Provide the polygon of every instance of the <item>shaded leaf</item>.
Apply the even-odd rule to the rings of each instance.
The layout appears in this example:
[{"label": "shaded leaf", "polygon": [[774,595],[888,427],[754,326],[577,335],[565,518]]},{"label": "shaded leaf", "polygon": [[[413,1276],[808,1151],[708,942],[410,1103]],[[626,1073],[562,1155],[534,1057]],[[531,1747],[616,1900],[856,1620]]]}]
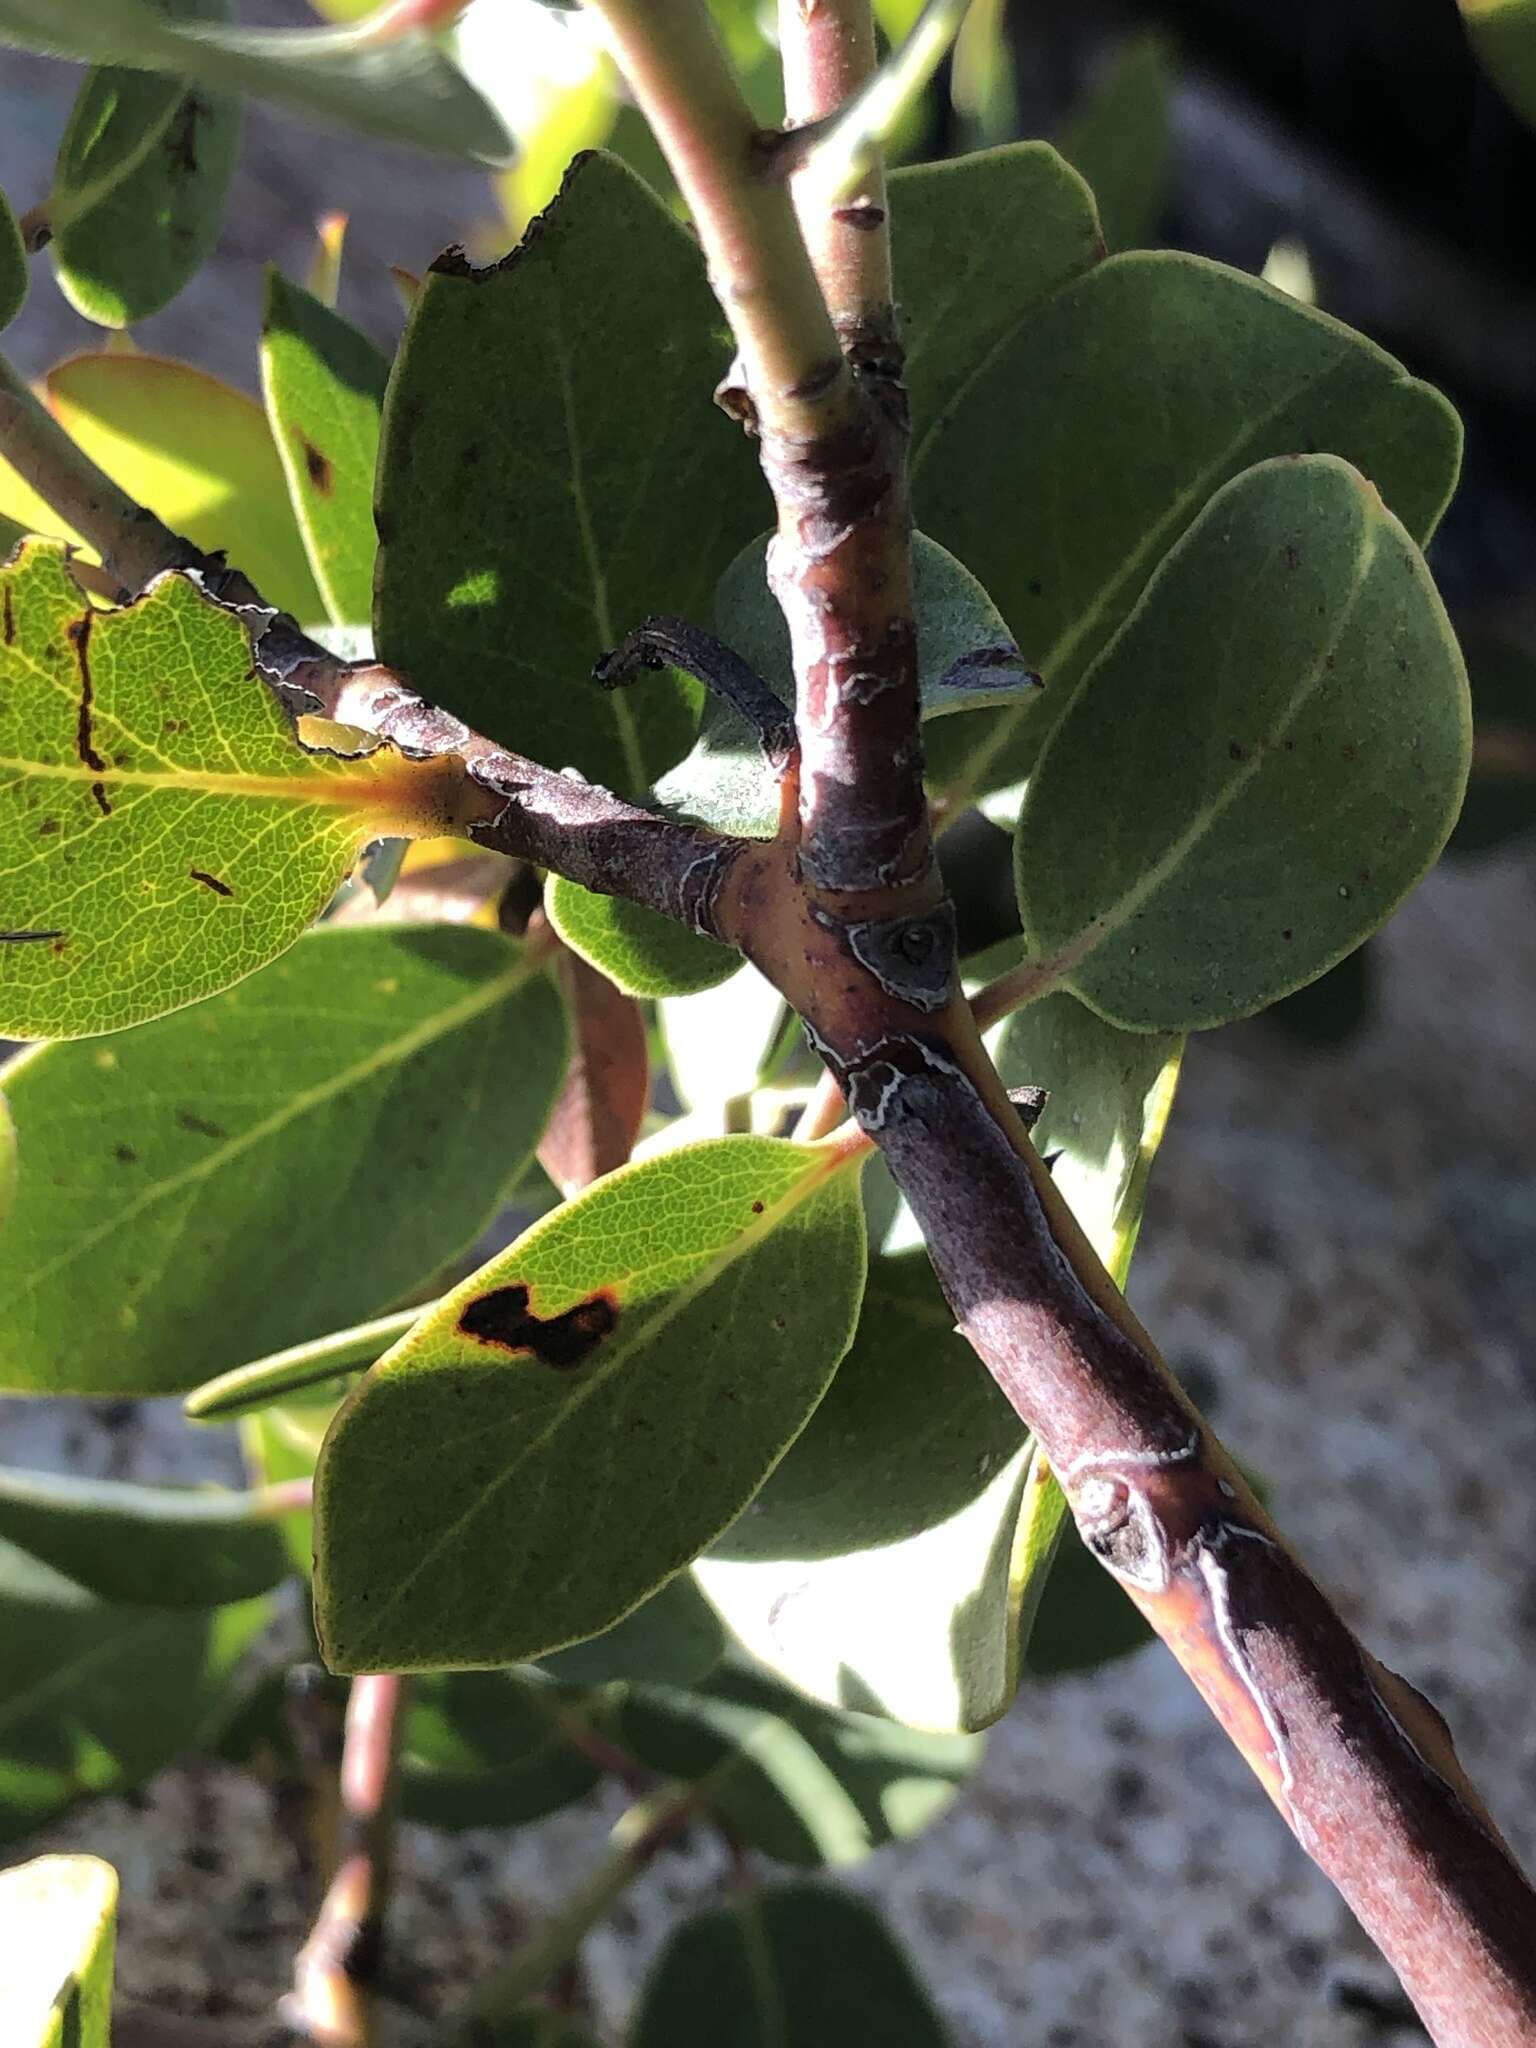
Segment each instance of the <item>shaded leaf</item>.
[{"label": "shaded leaf", "polygon": [[708,1676],[725,1652],[725,1636],[717,1617],[688,1574],[675,1576],[609,1630],[540,1659],[541,1668],[562,1683],[593,1686],[624,1680],[686,1685]]},{"label": "shaded leaf", "polygon": [[624,898],[597,894],[564,877],[551,874],[545,889],[545,911],[564,944],[629,997],[650,998],[681,995],[715,987],[739,971],[742,957],[733,949],[695,932],[674,919]]},{"label": "shaded leaf", "polygon": [[982,367],[1023,333],[1036,307],[1099,260],[1103,247],[1092,195],[1084,181],[1052,147],[1027,141],[896,171],[890,177],[891,223],[914,436],[935,432]]},{"label": "shaded leaf", "polygon": [[500,1671],[483,1673],[447,1672],[424,1676],[413,1685],[403,1738],[398,1777],[400,1808],[405,1818],[446,1829],[527,1824],[582,1798],[597,1784],[601,1773],[573,1741],[561,1714],[580,1714],[569,1693],[536,1678]]},{"label": "shaded leaf", "polygon": [[850,1338],[865,1270],[856,1173],[837,1149],[738,1136],[694,1145],[621,1170],[546,1218],[449,1296],[354,1391],[328,1438],[317,1480],[317,1614],[328,1663],[338,1670],[506,1663],[540,1655],[612,1625],[698,1553],[752,1496],[814,1408]]},{"label": "shaded leaf", "polygon": [[377,542],[373,518],[373,494],[387,362],[371,342],[321,301],[274,270],[269,273],[261,345],[262,380],[268,416],[309,561],[330,618],[341,625],[372,620],[373,572]]},{"label": "shaded leaf", "polygon": [[[29,279],[27,255],[15,216],[4,193],[0,191],[0,330],[9,325],[19,312],[27,296]],[[11,543],[0,533],[0,544],[8,548]]]},{"label": "shaded leaf", "polygon": [[745,1843],[781,1861],[808,1867],[849,1866],[889,1842],[917,1835],[945,1808],[979,1763],[984,1744],[977,1736],[918,1733],[872,1714],[838,1712],[800,1696],[761,1672],[733,1661],[690,1689],[635,1685],[621,1698],[617,1728],[623,1744],[659,1773],[699,1784],[706,1803]]},{"label": "shaded leaf", "polygon": [[[1102,1015],[1134,1029],[1189,1030],[1240,1018],[1313,978],[1377,928],[1438,855],[1462,799],[1470,738],[1466,684],[1459,653],[1421,556],[1374,491],[1341,461],[1320,457],[1261,464],[1220,491],[1159,568],[1138,608],[1087,677],[1031,778],[1016,842],[1021,914],[1031,953]],[[1134,783],[1143,798],[1128,808],[1121,793]]]},{"label": "shaded leaf", "polygon": [[[307,623],[323,611],[294,520],[280,463],[260,407],[243,393],[188,365],[139,352],[86,354],[71,358],[49,373],[42,390],[52,411],[77,444],[138,502],[204,550],[225,550],[269,601]],[[0,461],[0,508],[33,532],[78,541],[82,540],[32,494],[9,467]]]},{"label": "shaded leaf", "polygon": [[1330,1051],[1345,1044],[1368,1024],[1378,1000],[1372,946],[1368,943],[1349,954],[1315,980],[1274,1003],[1264,1012],[1264,1021],[1301,1046]]},{"label": "shaded leaf", "polygon": [[[1000,702],[1019,702],[1039,695],[1039,681],[1025,669],[1003,621],[980,584],[950,555],[920,533],[913,535],[914,580],[923,716],[926,721]],[[657,799],[670,808],[724,832],[771,838],[779,823],[780,790],[753,728],[721,699],[707,700],[694,749],[657,784]],[[758,537],[728,567],[714,594],[716,630],[788,705],[795,697],[788,622],[767,586],[765,536]],[[925,736],[929,783],[939,791],[962,774],[972,726],[956,727],[957,743],[931,725]]]},{"label": "shaded leaf", "polygon": [[674,1930],[645,1985],[631,2039],[634,2048],[822,2048],[845,2048],[854,2041],[870,2048],[945,2048],[947,2036],[906,1955],[871,1906],[843,1891],[802,1882],[763,1887],[729,1904],[694,1914]]},{"label": "shaded leaf", "polygon": [[563,1068],[565,1033],[557,993],[514,940],[455,927],[361,927],[310,933],[281,961],[210,1003],[142,1027],[104,1047],[45,1046],[10,1070],[10,1099],[27,1162],[10,1226],[0,1237],[0,1383],[32,1392],[161,1393],[187,1390],[251,1351],[295,1342],[375,1311],[421,1284],[477,1236],[536,1143]]},{"label": "shaded leaf", "polygon": [[0,1536],[105,1600],[143,1605],[204,1608],[253,1597],[271,1589],[288,1572],[288,1560],[272,1523],[254,1518],[249,1497],[219,1489],[174,1489],[0,1468]]},{"label": "shaded leaf", "polygon": [[179,575],[163,577],[131,608],[99,612],[85,601],[56,545],[30,541],[0,578],[0,930],[41,936],[0,942],[0,1031],[17,1038],[71,1038],[117,1031],[226,989],[287,950],[321,911],[363,845],[387,831],[430,832],[441,824],[448,766],[408,759],[389,746],[348,758],[302,747],[285,712],[252,670],[249,638],[240,622]]},{"label": "shaded leaf", "polygon": [[485,2048],[602,2048],[598,2037],[579,2021],[551,2006],[531,2004],[492,2020],[478,2022],[477,2037]]},{"label": "shaded leaf", "polygon": [[379,40],[369,35],[367,24],[341,29],[267,30],[167,19],[150,0],[77,0],[62,9],[55,0],[0,0],[0,41],[80,61],[162,71],[206,87],[264,98],[323,123],[443,153],[500,160],[510,152],[510,141],[499,119],[427,33],[410,33]]},{"label": "shaded leaf", "polygon": [[1075,105],[1058,143],[1061,154],[1090,186],[1109,250],[1125,250],[1154,240],[1167,198],[1172,149],[1171,106],[1173,79],[1165,40],[1156,31],[1129,36],[1106,70]]},{"label": "shaded leaf", "polygon": [[109,2048],[118,1879],[114,1868],[91,1855],[47,1855],[0,1872],[0,1921],[7,1935],[0,1957],[0,2007],[10,2048]]},{"label": "shaded leaf", "polygon": [[555,966],[572,1025],[571,1061],[539,1150],[540,1163],[564,1195],[571,1196],[629,1160],[649,1105],[651,1084],[646,1018],[636,1002],[578,955],[566,951]]},{"label": "shaded leaf", "polygon": [[1357,465],[1420,542],[1432,531],[1454,483],[1461,449],[1458,423],[1444,400],[1353,331],[1234,271],[1183,254],[1140,252],[1113,257],[1033,306],[1009,337],[976,365],[946,414],[914,437],[913,499],[920,524],[980,577],[1046,688],[1042,704],[967,715],[990,726],[966,765],[973,791],[1000,790],[1025,776],[1093,661],[1138,599],[1158,563],[1219,486],[1265,457],[1327,447]]},{"label": "shaded leaf", "polygon": [[[215,246],[240,141],[240,103],[227,94],[144,71],[112,67],[91,71],[81,89],[63,137],[48,204],[53,264],[64,296],[86,317],[111,328],[124,328],[162,309],[195,274]],[[155,0],[160,14],[173,20],[227,21],[229,0]]]},{"label": "shaded leaf", "polygon": [[98,1599],[71,1579],[13,1544],[0,1540],[0,1635],[7,1652],[0,1664],[0,1841],[24,1836],[84,1797],[129,1789],[194,1745],[213,1713],[234,1665],[267,1618],[266,1599],[203,1611],[117,1605]]},{"label": "shaded leaf", "polygon": [[[253,1485],[274,1486],[313,1478],[325,1433],[339,1408],[345,1385],[335,1381],[309,1389],[295,1398],[243,1416],[240,1425],[240,1442],[246,1470]],[[314,1544],[312,1508],[302,1507],[282,1516],[277,1526],[292,1569],[307,1579],[313,1570]]]},{"label": "shaded leaf", "polygon": [[379,652],[427,696],[513,748],[636,797],[688,749],[697,720],[698,687],[668,670],[633,689],[604,693],[590,679],[595,660],[654,610],[701,618],[719,572],[768,516],[763,485],[747,441],[710,403],[729,356],[696,241],[617,160],[599,153],[578,158],[553,205],[502,264],[477,273],[452,251],[430,271],[407,331],[387,397],[380,479]]},{"label": "shaded leaf", "polygon": [[1478,58],[1507,101],[1529,125],[1536,128],[1536,0],[1458,0],[1470,39]]}]

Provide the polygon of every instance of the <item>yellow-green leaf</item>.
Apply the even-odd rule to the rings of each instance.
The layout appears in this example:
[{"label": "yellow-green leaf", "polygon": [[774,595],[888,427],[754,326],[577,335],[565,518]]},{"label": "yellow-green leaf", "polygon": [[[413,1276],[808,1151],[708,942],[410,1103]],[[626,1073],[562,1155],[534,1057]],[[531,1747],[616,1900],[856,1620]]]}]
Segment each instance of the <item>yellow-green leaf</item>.
[{"label": "yellow-green leaf", "polygon": [[0,2030],[9,2048],[108,2048],[118,1888],[117,1873],[110,1865],[90,1855],[49,1855],[0,1872]]},{"label": "yellow-green leaf", "polygon": [[268,688],[254,676],[245,628],[182,576],[166,576],[129,609],[100,612],[86,603],[56,545],[29,541],[14,564],[0,569],[0,934],[0,1033],[16,1038],[71,1038],[113,1031],[184,1006],[234,983],[286,950],[322,909],[364,843],[385,833],[440,830],[444,766],[407,760],[390,747],[354,757],[306,751]]},{"label": "yellow-green leaf", "polygon": [[851,1336],[866,1258],[856,1176],[843,1149],[742,1136],[704,1142],[622,1169],[532,1227],[519,1242],[454,1291],[356,1387],[329,1435],[317,1475],[317,1614],[327,1661],[339,1671],[501,1664],[535,1657],[608,1628],[693,1558],[748,1502],[816,1406]]}]

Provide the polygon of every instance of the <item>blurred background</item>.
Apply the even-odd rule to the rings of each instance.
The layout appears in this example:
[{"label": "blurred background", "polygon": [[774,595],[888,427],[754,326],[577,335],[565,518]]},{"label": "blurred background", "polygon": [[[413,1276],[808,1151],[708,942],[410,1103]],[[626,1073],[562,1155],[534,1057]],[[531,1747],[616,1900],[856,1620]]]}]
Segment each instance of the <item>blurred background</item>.
[{"label": "blurred background", "polygon": [[[1468,430],[1464,481],[1430,556],[1467,651],[1480,727],[1473,796],[1450,853],[1381,940],[1266,1017],[1192,1043],[1132,1282],[1132,1298],[1239,1455],[1268,1478],[1275,1512],[1371,1644],[1443,1708],[1500,1824],[1528,1862],[1536,1858],[1536,1500],[1536,661],[1536,97],[1517,68],[1481,64],[1455,0],[1023,0],[976,0],[959,43],[899,144],[914,161],[1026,135],[1053,138],[1099,191],[1111,247],[1171,245],[1235,263],[1360,328],[1452,397]],[[1032,1685],[996,1733],[978,1783],[917,1843],[880,1852],[851,1881],[883,1898],[908,1937],[960,2047],[1354,2048],[1422,2039],[1390,1976],[1261,1797],[1161,1648],[1092,1673]],[[348,216],[340,308],[386,347],[403,321],[392,265],[417,274],[447,242],[498,255],[551,194],[572,149],[606,142],[660,182],[656,153],[577,23],[521,0],[478,0],[464,29],[523,149],[500,178],[252,112],[218,254],[179,298],[132,337],[254,392],[264,266],[309,275],[322,215]],[[125,1890],[118,1979],[130,2002],[224,2022],[223,2039],[253,2042],[307,1922],[280,1819],[253,1780],[201,1764],[74,1816],[13,1853],[86,1845],[119,1866]],[[411,1835],[402,1863],[398,1949],[426,1992],[506,1948],[595,1851],[592,1813],[578,1808],[528,1830]],[[231,1476],[230,1447],[186,1430],[172,1404],[0,1404],[0,1457],[117,1477]],[[41,199],[80,74],[60,64],[0,53],[0,180],[20,212]],[[667,1856],[588,1945],[600,2009],[622,2013],[674,1907],[714,1878],[706,1844]],[[10,343],[29,374],[102,341],[38,269],[32,300]],[[981,822],[953,842],[975,944],[1007,926],[1007,849]],[[772,50],[751,7],[720,6],[734,51],[772,121]],[[316,18],[301,0],[247,0],[241,19],[294,25]],[[914,0],[884,0],[883,27],[899,37]],[[123,2039],[176,2043],[167,2020]]]}]

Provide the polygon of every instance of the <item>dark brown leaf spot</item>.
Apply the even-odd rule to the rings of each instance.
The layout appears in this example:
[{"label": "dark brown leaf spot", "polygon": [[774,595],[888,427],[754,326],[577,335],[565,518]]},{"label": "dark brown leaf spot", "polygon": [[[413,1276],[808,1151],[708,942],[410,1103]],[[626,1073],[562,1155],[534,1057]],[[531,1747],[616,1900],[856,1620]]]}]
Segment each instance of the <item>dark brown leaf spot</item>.
[{"label": "dark brown leaf spot", "polygon": [[530,1311],[528,1286],[516,1284],[494,1290],[472,1301],[459,1319],[458,1331],[476,1341],[514,1353],[527,1352],[559,1372],[579,1366],[617,1326],[619,1310],[611,1295],[600,1291],[560,1315],[544,1320]]},{"label": "dark brown leaf spot", "polygon": [[60,828],[57,818],[46,818],[40,822],[38,828],[39,836],[50,836],[58,832]]},{"label": "dark brown leaf spot", "polygon": [[125,1165],[136,1163],[138,1155],[134,1149],[125,1143],[119,1143],[114,1148],[116,1160]]},{"label": "dark brown leaf spot", "polygon": [[751,1205],[751,1210],[754,1215],[760,1215],[764,1213],[764,1205],[762,1201],[758,1200],[754,1200]]},{"label": "dark brown leaf spot", "polygon": [[16,634],[12,592],[8,583],[3,590],[3,627],[4,643],[9,646],[15,642]]},{"label": "dark brown leaf spot", "polygon": [[91,794],[103,817],[109,817],[112,813],[112,805],[106,793],[104,782],[96,781],[91,784]]},{"label": "dark brown leaf spot", "polygon": [[300,434],[299,443],[307,474],[312,485],[323,495],[330,496],[334,481],[333,468],[329,459],[311,442]]},{"label": "dark brown leaf spot", "polygon": [[1246,757],[1246,751],[1238,741],[1231,740],[1228,749],[1230,759],[1235,762],[1242,762]]},{"label": "dark brown leaf spot", "polygon": [[184,1129],[195,1134],[218,1140],[223,1139],[228,1135],[224,1128],[185,1109],[176,1111],[176,1122]]},{"label": "dark brown leaf spot", "polygon": [[1299,567],[1301,557],[1298,548],[1293,544],[1287,544],[1282,551],[1283,558],[1287,569],[1293,571]]},{"label": "dark brown leaf spot", "polygon": [[230,898],[234,893],[230,885],[209,873],[192,867],[189,871],[191,878],[203,885],[221,897]]},{"label": "dark brown leaf spot", "polygon": [[107,764],[94,748],[92,724],[93,710],[93,686],[89,655],[89,644],[94,615],[88,611],[79,619],[71,622],[67,629],[68,637],[74,649],[80,677],[81,690],[77,718],[77,753],[82,764],[98,774],[105,772]]},{"label": "dark brown leaf spot", "polygon": [[884,224],[886,217],[885,208],[872,204],[840,206],[833,210],[833,217],[842,224],[857,230],[867,232],[874,231]]}]

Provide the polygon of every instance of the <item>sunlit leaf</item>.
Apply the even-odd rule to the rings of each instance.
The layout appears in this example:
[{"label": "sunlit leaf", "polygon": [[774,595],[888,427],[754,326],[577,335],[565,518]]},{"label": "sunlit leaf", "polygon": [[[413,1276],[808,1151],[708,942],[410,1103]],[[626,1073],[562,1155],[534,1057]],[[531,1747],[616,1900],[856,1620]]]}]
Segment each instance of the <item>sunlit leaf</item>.
[{"label": "sunlit leaf", "polygon": [[0,1948],[0,2009],[9,2048],[109,2048],[118,1877],[111,1865],[89,1855],[48,1855],[0,1872],[0,1922],[6,1937]]},{"label": "sunlit leaf", "polygon": [[658,1772],[699,1784],[706,1806],[723,1817],[742,1841],[777,1859],[806,1867],[852,1865],[887,1843],[916,1835],[943,1811],[980,1762],[984,1743],[977,1736],[919,1733],[872,1714],[833,1711],[799,1695],[746,1664],[731,1661],[691,1688],[635,1685],[622,1696],[617,1722],[622,1742]]},{"label": "sunlit leaf", "polygon": [[620,1171],[556,1211],[452,1293],[354,1391],[327,1440],[317,1479],[318,1619],[328,1663],[340,1670],[507,1663],[537,1656],[610,1626],[688,1562],[742,1509],[817,1404],[850,1337],[864,1278],[864,1240],[855,1173],[840,1149],[737,1136],[693,1145]]},{"label": "sunlit leaf", "polygon": [[[63,138],[47,209],[52,235],[50,251],[62,292],[79,311],[102,326],[121,328],[147,317],[168,304],[208,258],[216,242],[240,139],[240,103],[225,93],[150,72],[112,67],[92,71],[81,88]],[[227,21],[229,0],[158,0],[160,12],[173,19]]]},{"label": "sunlit leaf", "polygon": [[181,576],[162,577],[143,600],[119,612],[93,609],[69,576],[61,548],[34,541],[0,575],[0,926],[0,1032],[19,1038],[76,1037],[114,1031],[197,1001],[234,983],[286,950],[320,912],[364,843],[387,833],[440,831],[453,764],[408,760],[390,747],[348,758],[300,747],[288,717],[253,671],[245,628]]},{"label": "sunlit leaf", "polygon": [[150,0],[73,0],[64,8],[54,0],[0,0],[0,42],[92,63],[163,71],[205,87],[266,98],[326,124],[450,154],[499,160],[508,153],[509,139],[497,116],[427,33],[370,39],[366,23],[348,29],[272,30],[168,19]]},{"label": "sunlit leaf", "polygon": [[31,1390],[126,1393],[181,1392],[252,1353],[311,1337],[379,1310],[421,1284],[477,1236],[536,1143],[564,1067],[565,1031],[557,992],[514,940],[458,927],[360,927],[311,933],[282,960],[215,1000],[96,1046],[48,1045],[9,1071],[8,1090],[26,1164],[11,1222],[0,1236],[0,1384]]},{"label": "sunlit leaf", "polygon": [[[1380,925],[1438,855],[1462,801],[1470,742],[1467,688],[1459,652],[1419,551],[1362,477],[1332,457],[1263,463],[1219,492],[1157,571],[1140,605],[1091,671],[1053,735],[1030,783],[1016,843],[1021,912],[1031,954],[1102,1015],[1136,1030],[1189,1030],[1243,1016],[1315,977]],[[1130,776],[1142,794],[1133,807],[1121,800]]]},{"label": "sunlit leaf", "polygon": [[289,1569],[281,1542],[270,1522],[255,1519],[246,1496],[219,1489],[171,1489],[0,1467],[0,1540],[11,1542],[105,1600],[134,1604],[202,1608],[252,1597],[272,1589]]},{"label": "sunlit leaf", "polygon": [[946,2048],[946,2034],[908,1959],[872,1906],[845,1891],[801,1882],[763,1886],[729,1904],[696,1913],[675,1929],[645,1985],[631,2039],[637,2048],[810,2048],[846,2048],[855,2041],[873,2048]]},{"label": "sunlit leaf", "polygon": [[371,621],[376,536],[372,514],[381,407],[389,365],[371,342],[319,300],[274,271],[269,274],[261,351],[263,386],[270,423],[309,560],[331,620],[343,624]]},{"label": "sunlit leaf", "polygon": [[684,995],[716,986],[738,972],[742,960],[736,950],[696,933],[673,918],[624,898],[597,894],[566,878],[551,875],[545,891],[545,910],[563,942],[628,996],[646,998]]},{"label": "sunlit leaf", "polygon": [[379,488],[378,649],[426,695],[493,737],[554,767],[574,766],[591,779],[636,797],[688,749],[697,721],[698,687],[668,670],[607,694],[590,679],[595,660],[654,611],[703,619],[717,575],[768,515],[762,480],[748,441],[712,407],[711,394],[730,357],[696,242],[627,169],[601,153],[577,159],[557,199],[517,250],[491,270],[473,271],[455,251],[434,265],[412,315],[387,398]]}]

